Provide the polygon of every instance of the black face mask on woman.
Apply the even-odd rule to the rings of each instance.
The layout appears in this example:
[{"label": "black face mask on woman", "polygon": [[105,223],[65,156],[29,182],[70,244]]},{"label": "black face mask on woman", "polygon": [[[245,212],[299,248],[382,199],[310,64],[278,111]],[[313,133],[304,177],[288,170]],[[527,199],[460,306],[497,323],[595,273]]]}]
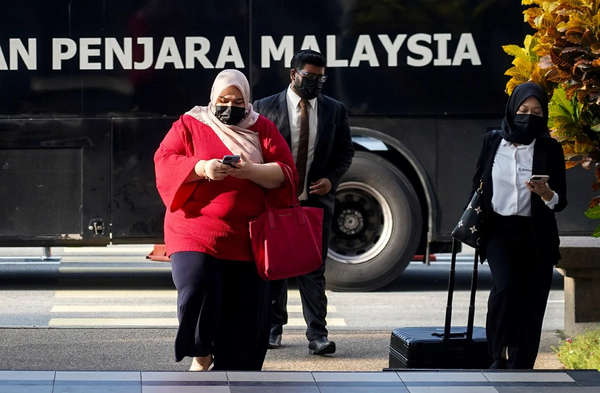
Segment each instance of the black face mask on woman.
[{"label": "black face mask on woman", "polygon": [[232,106],[215,106],[215,113],[214,113],[218,120],[224,124],[231,125],[236,125],[242,121],[246,114],[246,109],[242,107]]},{"label": "black face mask on woman", "polygon": [[[522,140],[528,144],[532,142],[536,138],[548,127],[544,122],[544,118],[540,116],[525,114],[516,114],[514,117],[513,123],[515,127],[512,131],[511,135],[516,138]],[[529,141],[528,143],[525,141]]]},{"label": "black face mask on woman", "polygon": [[[294,80],[294,90],[301,98],[306,99],[312,99],[316,97],[320,94],[322,87],[323,83],[316,79],[309,79],[301,76],[297,74],[297,76]],[[298,77],[302,81],[298,85]]]}]

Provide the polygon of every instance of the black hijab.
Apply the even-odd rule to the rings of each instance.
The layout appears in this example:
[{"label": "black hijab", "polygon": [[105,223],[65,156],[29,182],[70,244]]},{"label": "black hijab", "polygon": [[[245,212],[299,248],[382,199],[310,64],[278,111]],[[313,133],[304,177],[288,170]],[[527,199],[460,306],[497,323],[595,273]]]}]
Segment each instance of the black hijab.
[{"label": "black hijab", "polygon": [[[536,138],[550,137],[547,126],[548,120],[548,103],[547,96],[543,89],[537,84],[532,82],[528,82],[519,85],[515,88],[507,103],[501,130],[499,132],[504,139],[510,142],[528,145]],[[541,105],[543,112],[543,118],[535,115],[515,114],[525,100],[532,96],[536,98]]]}]

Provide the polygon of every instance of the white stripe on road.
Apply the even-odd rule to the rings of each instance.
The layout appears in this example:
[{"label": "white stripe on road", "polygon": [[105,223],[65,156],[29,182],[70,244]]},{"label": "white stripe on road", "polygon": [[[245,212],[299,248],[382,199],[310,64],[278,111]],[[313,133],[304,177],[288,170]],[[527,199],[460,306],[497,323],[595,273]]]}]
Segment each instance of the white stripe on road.
[{"label": "white stripe on road", "polygon": [[[56,327],[61,326],[101,326],[105,327],[110,326],[145,326],[168,327],[178,327],[178,320],[175,318],[52,318],[47,325]],[[290,328],[307,327],[303,318],[290,318],[286,326]],[[327,326],[332,327],[346,327],[347,325],[344,318],[329,318],[327,321]]]},{"label": "white stripe on road", "polygon": [[124,312],[139,313],[162,312],[177,312],[177,305],[136,305],[132,306],[118,305],[59,305],[57,306],[53,306],[51,310],[52,313],[94,313],[98,312],[113,313],[120,313]]},{"label": "white stripe on road", "polygon": [[178,327],[178,320],[174,318],[97,318],[51,318],[47,326],[101,326],[105,327],[110,326],[145,326],[168,327]]},{"label": "white stripe on road", "polygon": [[[97,297],[102,298],[113,297],[117,297],[132,298],[130,297],[141,298],[145,297],[152,298],[158,298],[162,297],[169,298],[176,298],[177,294],[175,290],[66,290],[62,291],[56,291],[54,297],[63,298],[93,298]],[[288,299],[300,299],[300,295],[298,290],[288,290]]]},{"label": "white stripe on road", "polygon": [[165,267],[118,267],[114,268],[108,267],[61,267],[58,269],[60,273],[124,273],[162,272],[167,273],[172,271],[170,266]]},{"label": "white stripe on road", "polygon": [[[328,328],[329,327],[345,327],[347,326],[346,322],[344,318],[327,318],[326,320]],[[289,318],[286,327],[292,327],[296,328],[301,327],[306,327],[306,323],[303,318]]]},{"label": "white stripe on road", "polygon": [[51,262],[31,261],[21,261],[19,262],[0,262],[0,265],[22,265],[20,266],[29,265],[31,266],[36,265],[60,265],[60,261],[55,262]]},{"label": "white stripe on road", "polygon": [[[51,312],[54,313],[89,313],[104,312],[111,313],[131,312],[135,313],[156,312],[177,312],[177,305],[137,305],[133,306],[119,305],[58,305],[52,307]],[[302,306],[298,305],[291,305],[286,308],[289,313],[302,313]],[[337,312],[336,307],[334,306],[327,306],[328,313]]]},{"label": "white stripe on road", "polygon": [[177,294],[175,290],[97,290],[67,290],[63,291],[56,291],[54,295],[55,298],[164,298],[175,299],[177,298]]},{"label": "white stripe on road", "polygon": [[[302,306],[300,305],[288,305],[287,307],[287,311],[291,313],[301,313],[302,311]],[[327,311],[330,312],[337,312],[337,310],[335,306],[328,305],[327,307]]]},{"label": "white stripe on road", "polygon": [[112,264],[121,263],[126,264],[131,263],[138,264],[157,265],[163,267],[170,266],[170,263],[161,261],[153,261],[145,259],[143,256],[103,256],[99,257],[91,256],[69,256],[62,257],[61,263],[64,265],[79,264]]},{"label": "white stripe on road", "polygon": [[119,245],[115,246],[111,245],[106,247],[64,247],[62,251],[65,254],[88,254],[97,253],[101,254],[114,253],[112,254],[121,253],[130,253],[143,254],[148,255],[153,249],[153,245],[129,246],[123,246]]}]

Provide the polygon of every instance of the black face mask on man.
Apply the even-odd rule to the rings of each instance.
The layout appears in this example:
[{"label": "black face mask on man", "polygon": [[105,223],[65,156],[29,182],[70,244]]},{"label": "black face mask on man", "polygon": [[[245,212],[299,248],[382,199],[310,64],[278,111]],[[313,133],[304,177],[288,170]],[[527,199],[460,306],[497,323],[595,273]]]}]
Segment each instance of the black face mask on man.
[{"label": "black face mask on man", "polygon": [[523,143],[528,144],[532,142],[536,138],[547,128],[543,117],[534,115],[524,114],[516,114],[513,121],[514,127],[513,131],[511,134],[515,137],[523,141]]},{"label": "black face mask on man", "polygon": [[[314,79],[310,79],[306,77],[303,77],[297,73],[294,79],[294,90],[301,98],[306,99],[312,99],[316,97],[320,94],[322,87],[323,83],[316,78]],[[298,83],[298,79],[300,79],[300,83]]]},{"label": "black face mask on man", "polygon": [[231,125],[235,125],[241,122],[246,115],[246,109],[242,107],[232,106],[215,106],[215,111],[214,113],[218,120],[224,124]]}]

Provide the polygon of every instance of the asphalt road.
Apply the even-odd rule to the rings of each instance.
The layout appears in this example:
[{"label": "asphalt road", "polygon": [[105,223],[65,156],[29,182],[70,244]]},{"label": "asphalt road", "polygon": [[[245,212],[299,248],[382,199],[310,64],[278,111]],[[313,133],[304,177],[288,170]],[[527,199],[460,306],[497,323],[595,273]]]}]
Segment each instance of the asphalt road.
[{"label": "asphalt road", "polygon": [[[0,262],[0,369],[91,370],[185,370],[189,362],[175,363],[172,358],[173,340],[176,330],[175,294],[167,263],[145,261],[142,254],[133,252],[116,255],[107,252],[96,254],[79,251],[64,254],[60,261],[11,263],[6,256]],[[365,293],[328,292],[330,336],[338,345],[336,356],[324,357],[308,355],[299,296],[295,287],[291,284],[289,296],[290,325],[286,327],[282,348],[268,352],[264,370],[380,370],[387,366],[390,331],[399,326],[437,326],[443,324],[447,295],[448,263],[441,261],[425,267],[422,263],[413,263],[397,281],[380,291]],[[458,263],[453,317],[456,325],[465,325],[466,319],[472,264],[464,260]],[[564,311],[562,277],[556,273],[544,325],[547,332],[562,328]],[[475,324],[484,325],[487,293],[492,285],[489,271],[484,264],[480,270]]]}]

